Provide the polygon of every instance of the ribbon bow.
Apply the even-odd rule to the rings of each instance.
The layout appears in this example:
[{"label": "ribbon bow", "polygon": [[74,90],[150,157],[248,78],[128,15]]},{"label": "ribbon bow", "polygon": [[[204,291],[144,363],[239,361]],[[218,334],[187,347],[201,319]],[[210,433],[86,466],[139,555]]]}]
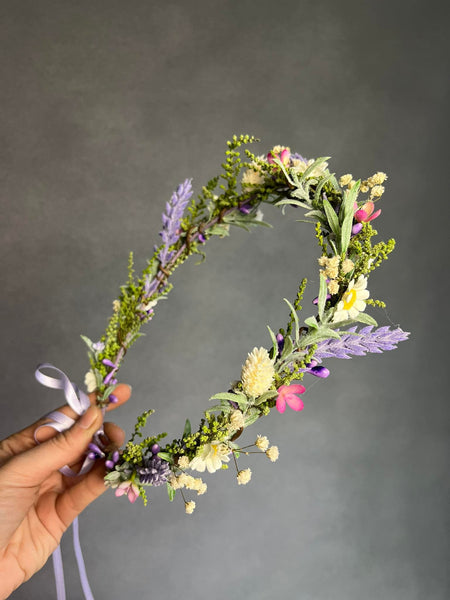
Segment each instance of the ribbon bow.
[{"label": "ribbon bow", "polygon": [[[46,387],[63,391],[68,405],[80,416],[90,407],[90,401],[87,395],[74,384],[62,370],[49,363],[43,363],[37,366],[35,373],[36,380]],[[59,470],[63,475],[75,477],[87,473],[93,466],[97,458],[104,457],[104,445],[100,437],[104,434],[103,427],[97,431],[89,445],[90,452],[86,456],[81,468],[78,472],[73,471],[67,464]],[[72,523],[73,535],[73,543],[83,592],[86,600],[94,600],[87,576],[79,538],[78,517]],[[35,440],[38,444],[37,433],[42,427],[51,427],[58,432],[67,431],[76,421],[59,411],[51,411],[46,417],[51,421],[36,428],[34,435]],[[57,595],[57,600],[66,600],[62,555],[60,546],[52,553]],[[48,376],[40,371],[45,368],[58,372],[58,378]]]}]

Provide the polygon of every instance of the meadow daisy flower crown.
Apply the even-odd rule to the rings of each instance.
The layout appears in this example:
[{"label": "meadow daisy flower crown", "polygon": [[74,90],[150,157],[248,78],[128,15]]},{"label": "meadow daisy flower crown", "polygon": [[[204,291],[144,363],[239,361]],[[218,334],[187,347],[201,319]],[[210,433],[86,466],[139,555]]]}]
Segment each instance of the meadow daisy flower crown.
[{"label": "meadow daisy flower crown", "polygon": [[140,277],[135,277],[131,253],[128,279],[113,303],[113,312],[104,335],[96,343],[82,335],[87,346],[91,368],[84,379],[88,392],[96,392],[98,404],[102,407],[117,401],[114,392],[118,372],[127,351],[141,335],[141,328],[153,319],[158,303],[171,292],[170,275],[192,254],[204,255],[205,244],[212,236],[227,237],[233,225],[247,229],[269,225],[263,221],[261,206],[266,202],[282,208],[293,207],[296,217],[303,211],[304,221],[313,224],[320,253],[318,260],[319,286],[313,314],[301,322],[299,316],[306,280],[300,281],[298,292],[292,302],[285,299],[290,315],[286,327],[275,332],[270,329],[268,347],[253,348],[244,362],[240,376],[227,390],[214,395],[197,428],[192,428],[188,419],[180,438],[163,443],[165,433],[143,437],[142,430],[153,410],[146,411],[138,418],[134,433],[123,450],[108,453],[97,439],[90,444],[88,459],[104,458],[107,470],[105,484],[115,489],[116,496],[126,495],[132,503],[140,496],[145,504],[147,487],[165,486],[172,501],[178,490],[188,515],[195,509],[193,494],[202,495],[208,487],[197,474],[207,471],[211,473],[232,465],[236,468],[237,483],[243,485],[250,481],[252,474],[246,463],[248,454],[261,453],[274,462],[278,457],[278,448],[263,435],[257,435],[252,446],[239,447],[238,439],[243,431],[275,408],[281,415],[287,409],[302,411],[305,388],[301,382],[305,376],[328,377],[330,370],[322,363],[330,357],[343,358],[394,349],[408,334],[399,328],[378,327],[376,320],[365,311],[367,307],[385,307],[384,302],[371,298],[367,286],[370,273],[380,265],[394,248],[395,240],[373,243],[376,232],[371,223],[382,213],[374,208],[384,192],[385,173],[378,172],[362,181],[347,173],[338,179],[328,170],[327,158],[306,159],[283,146],[276,146],[265,156],[257,156],[245,148],[246,161],[241,154],[242,146],[257,141],[253,137],[242,135],[229,141],[221,174],[209,180],[195,200],[190,178],[180,184],[165,207],[162,217],[161,241]]}]

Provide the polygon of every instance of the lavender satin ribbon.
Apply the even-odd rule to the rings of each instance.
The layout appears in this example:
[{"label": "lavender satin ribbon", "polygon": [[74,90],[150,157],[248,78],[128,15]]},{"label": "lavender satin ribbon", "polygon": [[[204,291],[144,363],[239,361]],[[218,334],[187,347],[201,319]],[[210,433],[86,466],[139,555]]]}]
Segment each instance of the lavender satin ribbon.
[{"label": "lavender satin ribbon", "polygon": [[[69,406],[80,416],[90,407],[89,397],[73,383],[62,370],[49,363],[44,363],[37,366],[35,377],[39,383],[49,388],[62,390]],[[75,519],[72,525],[73,533],[73,543],[83,592],[86,600],[95,600],[88,581],[80,544],[78,518]],[[45,417],[51,420],[35,429],[34,436],[35,440],[38,444],[37,433],[42,427],[51,427],[59,432],[69,429],[76,421],[59,411],[52,411]],[[53,553],[53,564],[55,576],[57,600],[66,600],[62,555],[60,545]],[[67,464],[60,469],[61,473],[67,476],[76,476],[85,474],[90,470],[95,462],[94,453],[90,452],[86,457],[81,468],[78,472],[73,471]],[[94,445],[101,452],[104,445],[101,439],[104,429],[99,429],[93,437]],[[51,377],[41,372],[43,368],[58,372],[58,378]]]}]

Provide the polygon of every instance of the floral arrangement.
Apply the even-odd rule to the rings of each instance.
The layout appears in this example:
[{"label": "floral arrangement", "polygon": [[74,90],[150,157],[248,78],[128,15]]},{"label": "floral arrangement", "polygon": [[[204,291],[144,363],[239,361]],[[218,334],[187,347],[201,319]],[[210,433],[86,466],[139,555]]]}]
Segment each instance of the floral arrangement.
[{"label": "floral arrangement", "polygon": [[245,148],[246,161],[241,155],[242,146],[257,141],[252,136],[242,135],[229,141],[222,173],[209,181],[195,200],[189,178],[180,185],[166,204],[162,219],[161,241],[140,277],[135,277],[131,253],[128,280],[113,303],[113,312],[104,335],[95,343],[84,336],[91,367],[85,378],[87,390],[96,392],[98,405],[102,407],[118,401],[114,394],[118,371],[127,351],[142,334],[140,329],[154,317],[157,305],[172,289],[170,275],[192,254],[204,255],[204,246],[212,236],[227,237],[233,225],[247,229],[269,225],[263,221],[261,206],[266,203],[305,211],[303,221],[313,224],[320,252],[318,260],[320,282],[313,315],[300,322],[299,313],[307,280],[300,281],[297,295],[292,303],[286,300],[290,313],[287,326],[274,332],[269,328],[270,346],[255,348],[248,354],[239,379],[226,391],[213,395],[215,404],[206,410],[196,430],[187,419],[181,437],[163,445],[165,434],[143,437],[142,430],[153,411],[149,409],[138,418],[134,433],[122,451],[106,452],[99,444],[90,443],[89,458],[106,458],[105,483],[134,503],[139,496],[147,503],[146,488],[165,485],[171,501],[179,490],[188,514],[193,512],[196,503],[187,497],[187,489],[201,495],[208,489],[202,479],[191,474],[217,471],[235,463],[237,484],[248,484],[252,475],[250,468],[241,468],[237,461],[254,452],[265,454],[274,463],[280,452],[265,436],[257,435],[253,445],[240,447],[237,441],[243,431],[274,409],[283,414],[287,406],[294,411],[302,411],[305,387],[300,383],[306,375],[324,378],[330,375],[323,363],[328,357],[347,358],[394,349],[409,334],[398,328],[380,327],[366,311],[367,306],[385,307],[384,302],[370,298],[367,287],[369,274],[380,265],[394,249],[395,241],[372,243],[376,232],[371,223],[382,213],[374,207],[383,195],[386,174],[378,172],[365,180],[355,180],[349,173],[337,179],[329,170],[326,157],[308,160],[282,146],[276,146],[265,156],[257,156]]}]

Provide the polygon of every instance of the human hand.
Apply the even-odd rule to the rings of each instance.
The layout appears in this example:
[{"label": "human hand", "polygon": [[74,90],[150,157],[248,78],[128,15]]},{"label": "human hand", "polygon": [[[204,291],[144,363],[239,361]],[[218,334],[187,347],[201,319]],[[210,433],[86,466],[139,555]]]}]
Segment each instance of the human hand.
[{"label": "human hand", "polygon": [[[67,405],[57,410],[77,420],[71,428],[60,434],[50,427],[42,428],[38,434],[40,445],[36,445],[34,434],[37,427],[49,420],[44,417],[32,425],[0,442],[0,600],[4,599],[42,567],[59,544],[63,534],[78,514],[106,490],[103,479],[105,472],[104,461],[97,461],[91,471],[79,477],[66,477],[57,470],[66,465],[72,466],[80,464],[91,438],[102,425],[102,413],[95,403],[95,394],[90,394],[91,407],[80,417]],[[104,423],[104,431],[111,444],[110,448],[120,447],[124,443],[125,435],[122,429],[113,423]],[[108,405],[107,411],[112,410],[127,401],[132,393],[129,385],[118,384],[113,392],[119,402]]]}]

